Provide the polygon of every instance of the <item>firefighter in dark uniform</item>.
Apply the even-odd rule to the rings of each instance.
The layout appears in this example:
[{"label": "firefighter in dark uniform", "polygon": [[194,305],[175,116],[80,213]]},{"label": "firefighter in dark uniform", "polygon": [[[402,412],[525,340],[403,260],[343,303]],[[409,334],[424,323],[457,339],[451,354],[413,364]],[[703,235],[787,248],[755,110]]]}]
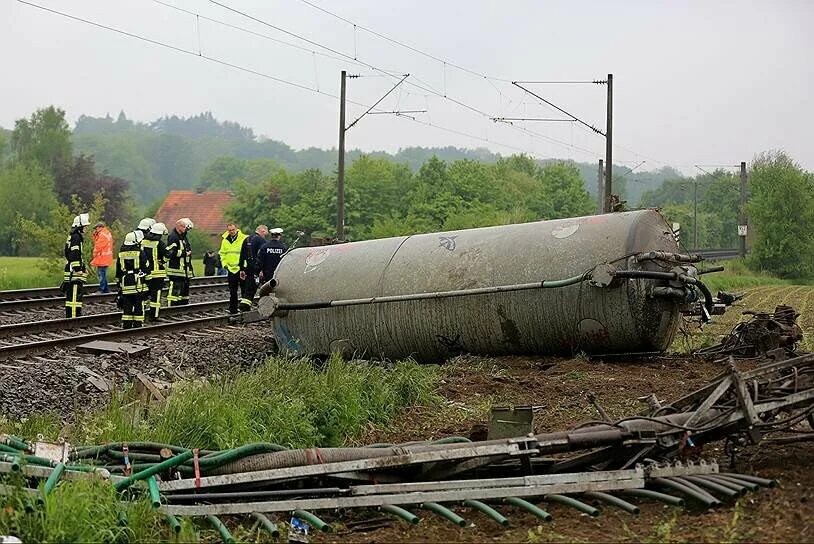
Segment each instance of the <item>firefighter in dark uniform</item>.
[{"label": "firefighter in dark uniform", "polygon": [[87,278],[87,272],[83,257],[83,237],[84,229],[89,223],[89,214],[84,213],[77,216],[73,220],[70,234],[65,242],[64,253],[66,261],[64,271],[62,288],[66,297],[65,307],[66,313],[66,318],[76,318],[82,315],[83,286]]},{"label": "firefighter in dark uniform", "polygon": [[119,295],[119,305],[122,311],[122,328],[128,329],[142,326],[144,319],[144,311],[142,301],[142,292],[144,288],[142,281],[145,273],[141,256],[141,251],[136,232],[129,232],[125,237],[117,258],[116,275]]},{"label": "firefighter in dark uniform", "polygon": [[283,232],[283,228],[274,228],[270,230],[271,238],[259,252],[257,256],[257,266],[259,270],[259,277],[261,284],[268,281],[273,278],[274,272],[282,257],[288,250],[288,246],[280,240]]},{"label": "firefighter in dark uniform", "polygon": [[169,285],[167,297],[168,306],[184,305],[189,303],[189,289],[190,279],[194,276],[191,247],[187,237],[186,233],[193,228],[193,222],[188,218],[181,218],[176,223],[175,227],[168,235],[166,251],[167,266],[166,268]]},{"label": "firefighter in dark uniform", "polygon": [[141,243],[141,256],[145,273],[146,290],[148,303],[145,307],[145,316],[148,321],[153,322],[157,321],[159,317],[161,301],[161,293],[167,276],[165,260],[166,256],[166,246],[161,237],[168,233],[164,223],[154,223],[145,238]]},{"label": "firefighter in dark uniform", "polygon": [[256,229],[255,233],[247,237],[243,242],[240,255],[239,270],[240,277],[243,284],[242,286],[240,304],[241,311],[247,311],[251,309],[253,299],[257,289],[257,278],[260,271],[256,262],[258,253],[266,244],[266,237],[269,231],[267,225],[259,225]]}]

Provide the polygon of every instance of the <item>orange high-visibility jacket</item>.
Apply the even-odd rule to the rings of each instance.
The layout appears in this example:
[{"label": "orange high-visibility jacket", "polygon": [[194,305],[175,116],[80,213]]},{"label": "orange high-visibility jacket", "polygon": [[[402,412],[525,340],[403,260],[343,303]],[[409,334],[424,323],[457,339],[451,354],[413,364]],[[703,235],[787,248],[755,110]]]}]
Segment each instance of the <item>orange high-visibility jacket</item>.
[{"label": "orange high-visibility jacket", "polygon": [[90,265],[97,267],[108,267],[113,265],[113,237],[111,231],[106,227],[102,227],[98,232],[94,232],[92,236],[94,244],[93,251],[93,258]]}]

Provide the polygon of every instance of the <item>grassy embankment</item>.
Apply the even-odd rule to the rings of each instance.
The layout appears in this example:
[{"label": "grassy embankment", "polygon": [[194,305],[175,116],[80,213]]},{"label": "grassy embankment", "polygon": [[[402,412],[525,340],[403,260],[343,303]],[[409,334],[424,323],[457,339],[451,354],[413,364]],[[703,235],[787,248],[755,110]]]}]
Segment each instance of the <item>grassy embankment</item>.
[{"label": "grassy embankment", "polygon": [[[223,449],[254,442],[274,442],[289,447],[338,446],[353,441],[372,427],[384,425],[413,405],[432,406],[439,400],[436,394],[439,378],[438,368],[405,361],[386,366],[332,358],[320,369],[309,361],[271,358],[262,366],[250,372],[179,385],[164,403],[134,417],[134,410],[126,395],[113,401],[104,411],[80,418],[66,426],[54,416],[44,415],[21,422],[0,422],[0,430],[30,439],[40,432],[53,439],[62,434],[72,443],[83,444],[117,441],[153,441],[209,449]],[[148,542],[170,538],[169,527],[160,515],[152,511],[144,500],[122,506],[107,482],[89,483],[62,482],[46,500],[45,506],[30,515],[24,511],[25,500],[18,491],[0,496],[0,534],[14,534],[26,541],[115,541]],[[257,541],[260,528],[240,525],[238,539]],[[120,527],[118,513],[126,508],[128,527]],[[195,538],[193,528],[185,527],[185,539]],[[207,527],[201,526],[207,539],[216,535]]]},{"label": "grassy embankment", "polygon": [[42,267],[43,259],[36,257],[0,257],[0,290],[17,289],[58,286],[62,280],[62,268],[47,271]]}]

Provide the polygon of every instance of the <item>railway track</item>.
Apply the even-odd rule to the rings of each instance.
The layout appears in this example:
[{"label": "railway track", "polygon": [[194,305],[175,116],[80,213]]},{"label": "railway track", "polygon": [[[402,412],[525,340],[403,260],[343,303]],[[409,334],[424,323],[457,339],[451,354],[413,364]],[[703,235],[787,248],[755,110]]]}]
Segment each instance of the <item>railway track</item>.
[{"label": "railway track", "polygon": [[705,259],[710,261],[729,260],[740,258],[740,249],[701,249],[703,250],[692,251],[690,252],[701,255]]},{"label": "railway track", "polygon": [[149,336],[175,331],[209,327],[228,323],[229,316],[225,311],[228,307],[228,300],[219,300],[162,309],[162,321],[154,324],[147,324],[143,327],[132,329],[121,329],[121,312],[115,312],[86,316],[74,319],[57,319],[0,326],[0,359],[28,355],[59,347],[68,347],[95,340],[116,340]]},{"label": "railway track", "polygon": [[[13,290],[0,291],[0,314],[13,311],[56,307],[64,304],[65,298],[57,287],[44,288]],[[227,287],[225,277],[221,276],[193,278],[190,285],[190,293],[200,293],[221,291]],[[87,303],[110,302],[115,302],[116,292],[102,294],[93,292],[99,287],[95,285],[85,285],[83,302]]]}]

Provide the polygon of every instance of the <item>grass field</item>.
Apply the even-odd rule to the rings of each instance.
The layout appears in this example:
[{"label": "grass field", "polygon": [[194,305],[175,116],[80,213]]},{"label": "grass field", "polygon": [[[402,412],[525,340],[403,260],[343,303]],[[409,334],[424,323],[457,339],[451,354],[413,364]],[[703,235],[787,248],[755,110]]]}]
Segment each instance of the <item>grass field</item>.
[{"label": "grass field", "polygon": [[43,259],[35,257],[0,257],[0,290],[17,289],[56,286],[61,282],[62,272],[61,268],[46,272]]}]

